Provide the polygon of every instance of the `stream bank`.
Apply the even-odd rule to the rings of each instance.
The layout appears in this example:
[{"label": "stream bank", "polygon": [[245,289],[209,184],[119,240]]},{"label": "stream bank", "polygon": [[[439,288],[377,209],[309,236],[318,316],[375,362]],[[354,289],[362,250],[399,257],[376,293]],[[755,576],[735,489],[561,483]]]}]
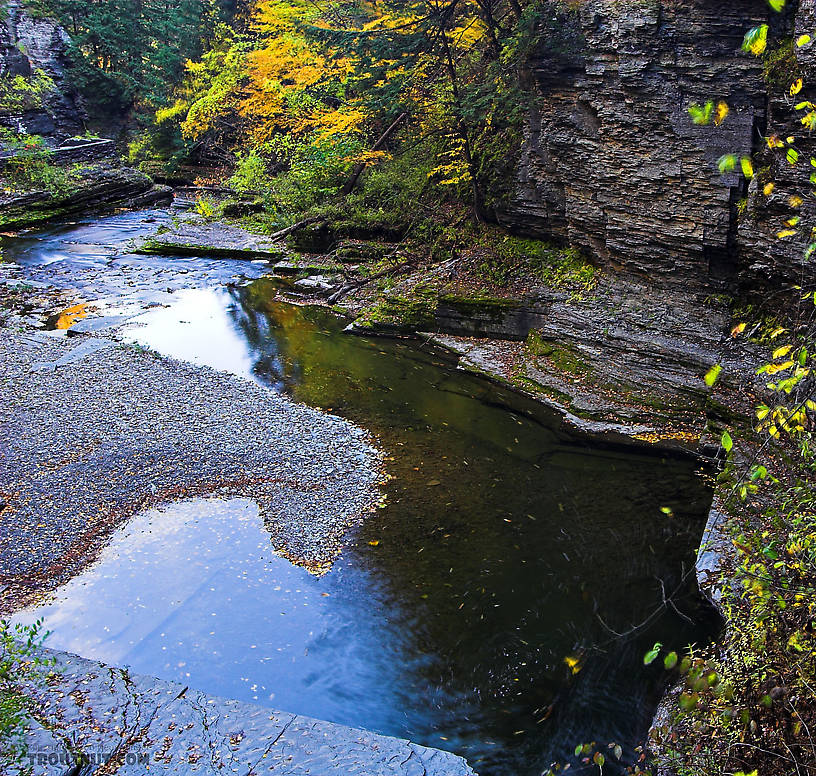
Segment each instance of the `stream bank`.
[{"label": "stream bank", "polygon": [[747,344],[737,347],[729,340],[733,299],[694,289],[664,288],[631,275],[619,275],[587,265],[558,269],[568,253],[552,248],[554,268],[542,276],[531,273],[511,281],[499,283],[479,265],[479,254],[438,262],[429,257],[403,264],[400,246],[380,239],[359,239],[308,226],[277,241],[244,228],[253,221],[219,223],[188,212],[140,243],[137,251],[170,255],[209,255],[210,250],[263,264],[293,299],[326,306],[348,318],[350,331],[366,335],[417,338],[449,353],[462,369],[490,378],[555,409],[579,429],[682,449],[696,450],[709,420],[723,421],[750,411],[743,401],[720,401],[702,379],[713,364],[720,363],[727,394],[735,397],[741,390],[732,377],[760,364],[760,350]]}]

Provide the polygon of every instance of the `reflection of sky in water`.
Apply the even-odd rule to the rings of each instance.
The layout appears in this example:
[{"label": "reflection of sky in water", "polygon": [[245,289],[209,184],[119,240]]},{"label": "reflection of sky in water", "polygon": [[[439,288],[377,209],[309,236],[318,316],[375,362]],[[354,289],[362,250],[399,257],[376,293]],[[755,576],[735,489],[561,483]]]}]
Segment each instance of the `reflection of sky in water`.
[{"label": "reflection of sky in water", "polygon": [[157,307],[134,319],[134,324],[122,330],[127,341],[150,345],[160,352],[182,360],[186,360],[243,376],[251,374],[255,361],[245,339],[238,334],[225,301],[226,292],[213,289],[193,289],[179,292],[173,305],[169,307]]},{"label": "reflection of sky in water", "polygon": [[[42,616],[52,633],[48,645],[146,673],[169,677],[226,697],[240,697],[298,713],[313,713],[317,704],[328,719],[348,719],[350,703],[356,720],[362,708],[388,728],[404,725],[401,710],[412,675],[399,669],[407,646],[397,631],[383,623],[377,611],[377,592],[364,572],[346,567],[321,580],[274,554],[254,503],[236,498],[228,501],[194,500],[143,513],[117,532],[94,565],[58,590],[55,596],[36,609],[19,613],[15,619],[27,622]],[[369,602],[364,609],[348,597],[349,590]]]}]

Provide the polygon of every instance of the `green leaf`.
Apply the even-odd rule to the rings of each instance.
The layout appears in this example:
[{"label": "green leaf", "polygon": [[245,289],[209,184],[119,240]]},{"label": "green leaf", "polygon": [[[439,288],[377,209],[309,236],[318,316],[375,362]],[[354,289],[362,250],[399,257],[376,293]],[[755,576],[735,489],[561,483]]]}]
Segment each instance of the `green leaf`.
[{"label": "green leaf", "polygon": [[742,46],[743,50],[758,56],[763,54],[767,46],[768,25],[766,24],[750,29],[745,35]]},{"label": "green leaf", "polygon": [[581,754],[583,750],[583,744],[578,744],[575,748],[574,753],[576,757],[581,755]]},{"label": "green leaf", "polygon": [[697,705],[699,701],[699,695],[696,693],[683,692],[679,698],[679,704],[682,711],[687,712],[692,711]]},{"label": "green leaf", "polygon": [[718,380],[722,369],[722,365],[715,365],[707,372],[704,378],[705,382],[708,387],[713,387]]},{"label": "green leaf", "polygon": [[664,659],[664,666],[666,670],[673,670],[677,666],[678,660],[678,656],[676,652],[672,650]]},{"label": "green leaf", "polygon": [[738,157],[734,154],[725,154],[719,158],[718,163],[717,162],[720,173],[725,173],[735,171]]},{"label": "green leaf", "polygon": [[774,11],[779,12],[784,8],[785,4],[785,0],[768,0],[770,6]]},{"label": "green leaf", "polygon": [[656,642],[651,650],[646,653],[643,659],[644,665],[650,665],[658,656],[663,645],[659,642]]},{"label": "green leaf", "polygon": [[605,759],[604,755],[597,751],[593,757],[593,762],[601,769],[605,763]]},{"label": "green leaf", "polygon": [[713,101],[708,101],[703,107],[696,103],[692,103],[688,108],[688,112],[692,119],[694,124],[704,126],[710,123],[714,107]]},{"label": "green leaf", "polygon": [[723,448],[726,450],[726,453],[730,453],[733,447],[733,441],[728,431],[724,431],[721,440]]}]

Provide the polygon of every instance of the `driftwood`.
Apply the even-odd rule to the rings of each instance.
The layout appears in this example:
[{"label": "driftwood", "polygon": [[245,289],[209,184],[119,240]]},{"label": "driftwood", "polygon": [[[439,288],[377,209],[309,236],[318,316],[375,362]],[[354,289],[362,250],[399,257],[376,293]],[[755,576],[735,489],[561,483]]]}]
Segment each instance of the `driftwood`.
[{"label": "driftwood", "polygon": [[270,237],[271,240],[275,240],[284,238],[290,234],[306,226],[319,222],[325,222],[325,218],[321,216],[313,216],[302,220],[290,226],[273,233]]},{"label": "driftwood", "polygon": [[335,303],[351,292],[364,286],[371,282],[386,276],[403,273],[414,267],[416,263],[414,259],[409,259],[398,265],[386,269],[367,277],[348,283],[329,297],[328,302],[332,304]]}]

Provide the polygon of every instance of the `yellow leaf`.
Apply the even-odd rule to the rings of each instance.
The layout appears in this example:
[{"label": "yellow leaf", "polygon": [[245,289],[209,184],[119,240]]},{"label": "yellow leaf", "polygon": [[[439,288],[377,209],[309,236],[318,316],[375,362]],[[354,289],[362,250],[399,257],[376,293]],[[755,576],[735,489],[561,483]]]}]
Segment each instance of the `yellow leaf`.
[{"label": "yellow leaf", "polygon": [[773,183],[769,183],[764,186],[763,190],[763,194],[766,196],[770,196],[774,190],[775,186],[775,184]]},{"label": "yellow leaf", "polygon": [[796,43],[797,47],[802,47],[808,44],[811,40],[811,36],[807,34],[803,34],[797,38]]},{"label": "yellow leaf", "polygon": [[792,348],[791,344],[779,348],[774,351],[772,357],[774,360],[782,357],[788,354]]},{"label": "yellow leaf", "polygon": [[802,90],[803,86],[803,80],[800,78],[792,83],[789,91],[791,96],[798,94]]},{"label": "yellow leaf", "polygon": [[795,235],[797,231],[789,229],[785,229],[777,233],[777,238],[782,239]]},{"label": "yellow leaf", "polygon": [[731,334],[732,337],[736,337],[744,331],[747,325],[747,324],[743,322],[733,327]]},{"label": "yellow leaf", "polygon": [[789,205],[793,208],[798,208],[802,205],[804,200],[800,197],[796,195],[792,195],[789,199]]},{"label": "yellow leaf", "polygon": [[729,113],[729,107],[727,103],[723,101],[719,101],[716,107],[715,118],[715,125],[719,126],[725,119]]},{"label": "yellow leaf", "polygon": [[742,157],[741,162],[741,166],[743,174],[747,179],[753,178],[754,172],[751,160],[747,157]]},{"label": "yellow leaf", "polygon": [[564,661],[570,669],[573,674],[577,674],[581,670],[582,666],[582,655],[576,655],[574,656],[568,656],[564,658]]}]

